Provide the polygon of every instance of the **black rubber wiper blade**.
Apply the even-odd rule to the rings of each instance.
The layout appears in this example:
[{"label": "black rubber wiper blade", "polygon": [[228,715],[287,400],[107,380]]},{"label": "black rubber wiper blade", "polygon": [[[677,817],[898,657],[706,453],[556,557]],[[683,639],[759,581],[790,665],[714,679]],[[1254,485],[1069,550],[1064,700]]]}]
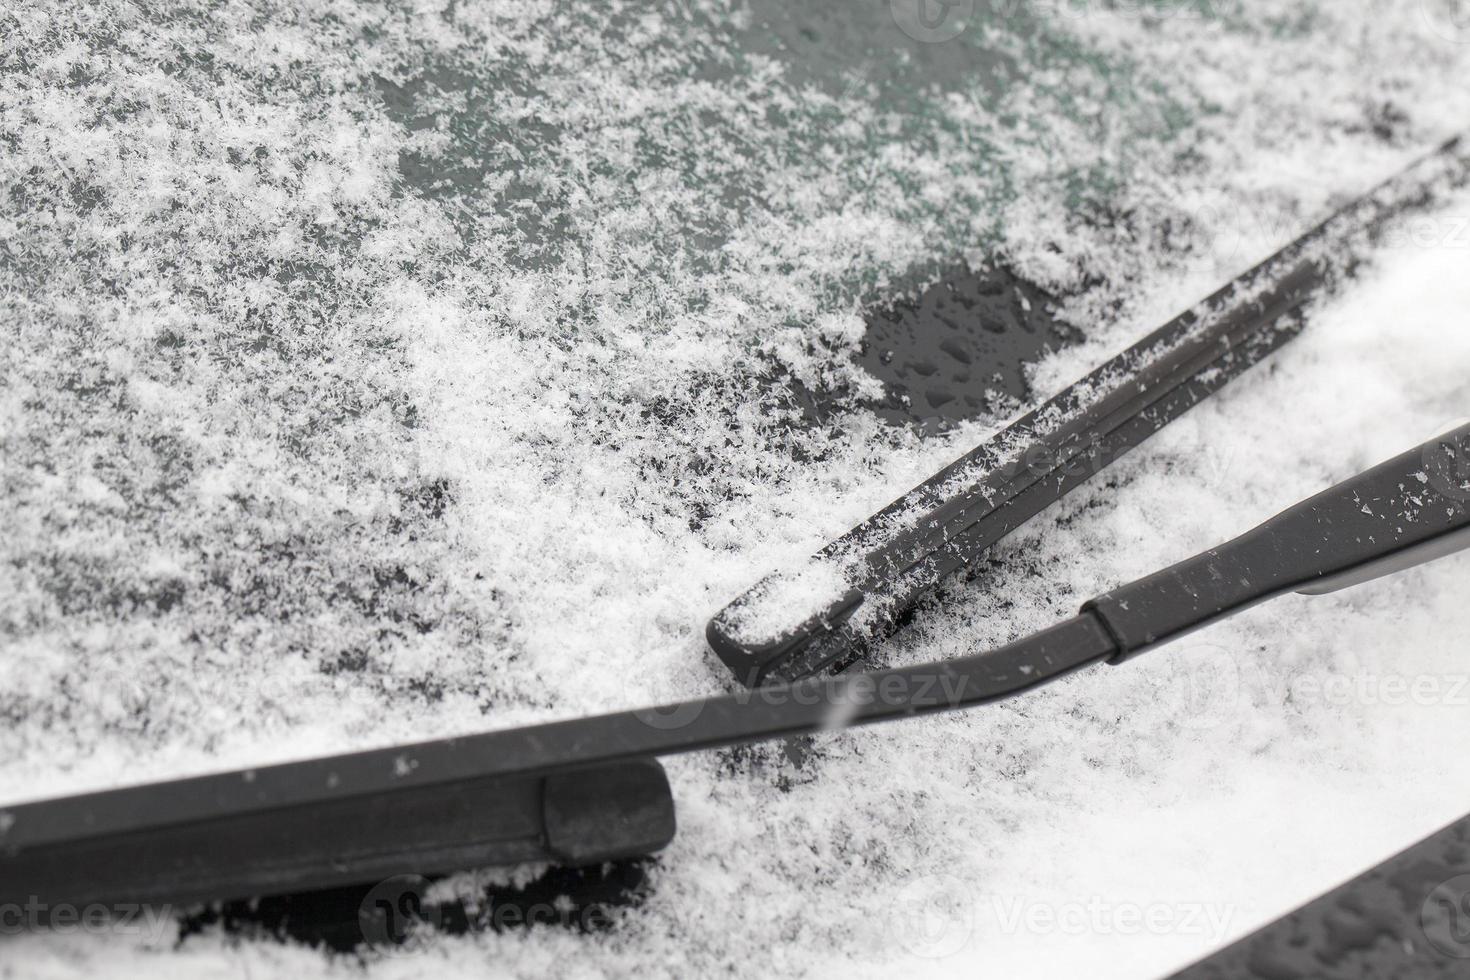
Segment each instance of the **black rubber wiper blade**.
[{"label": "black rubber wiper blade", "polygon": [[656,852],[674,837],[673,797],[657,757],[835,729],[990,702],[1009,697],[1118,652],[1096,618],[1085,615],[986,655],[865,675],[815,678],[801,684],[559,722],[114,790],[23,805],[0,811],[0,902],[33,902],[48,907],[114,902],[182,903],[311,890],[407,874],[433,874],[486,865],[544,861],[577,866]]},{"label": "black rubber wiper blade", "polygon": [[988,654],[877,673],[820,678],[764,692],[746,692],[455,738],[435,740],[320,759],[115,790],[12,809],[4,846],[25,849],[90,836],[125,834],[146,826],[176,824],[357,797],[384,791],[408,791],[467,780],[506,779],[586,771],[639,760],[798,735],[985,703],[1018,694],[1078,667],[1114,656],[1117,650],[1092,616],[1085,615]]},{"label": "black rubber wiper blade", "polygon": [[[707,643],[743,684],[753,686],[851,666],[945,579],[982,558],[994,544],[1301,333],[1306,304],[1331,289],[1351,267],[1361,243],[1381,230],[1386,222],[1435,199],[1470,176],[1470,150],[1458,137],[1345,207],[1249,271],[1080,380],[821,550],[806,566],[769,575],[717,614],[706,627]],[[827,577],[840,576],[844,587],[828,590],[826,599],[804,604],[787,601],[790,581],[819,569]],[[764,612],[774,596],[777,613]]]},{"label": "black rubber wiper blade", "polygon": [[867,674],[830,676],[664,706],[0,808],[0,901],[79,906],[103,901],[180,902],[306,890],[406,873],[431,874],[488,864],[540,860],[583,863],[651,853],[675,833],[672,796],[657,757],[848,727],[997,701],[1103,660],[1116,663],[1272,597],[1294,591],[1319,595],[1470,547],[1470,426],[1465,426],[1291,508],[1243,536],[1089,602],[1078,617],[989,653]]}]

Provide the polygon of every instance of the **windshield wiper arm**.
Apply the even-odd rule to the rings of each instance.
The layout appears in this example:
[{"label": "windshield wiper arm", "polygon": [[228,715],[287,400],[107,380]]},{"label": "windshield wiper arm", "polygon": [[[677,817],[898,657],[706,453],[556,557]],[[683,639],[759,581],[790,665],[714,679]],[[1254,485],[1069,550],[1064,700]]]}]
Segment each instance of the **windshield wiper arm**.
[{"label": "windshield wiper arm", "polygon": [[1297,505],[1243,536],[1089,602],[1076,618],[988,653],[873,673],[825,677],[663,706],[89,794],[0,809],[0,901],[76,907],[103,902],[177,903],[316,889],[404,873],[431,874],[490,864],[543,860],[580,864],[653,852],[671,840],[675,827],[672,793],[657,757],[842,728],[997,701],[1100,661],[1116,663],[1284,592],[1323,594],[1470,547],[1470,426],[1464,426]]}]

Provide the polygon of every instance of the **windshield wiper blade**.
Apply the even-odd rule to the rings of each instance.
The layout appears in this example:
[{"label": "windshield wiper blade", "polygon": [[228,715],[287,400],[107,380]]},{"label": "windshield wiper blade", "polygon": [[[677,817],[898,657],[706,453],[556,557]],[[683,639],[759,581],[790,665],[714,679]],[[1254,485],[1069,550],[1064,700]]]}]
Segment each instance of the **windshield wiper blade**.
[{"label": "windshield wiper blade", "polygon": [[[1457,137],[1344,207],[1270,257],[1041,405],[821,550],[804,565],[767,576],[713,617],[705,632],[710,646],[742,684],[753,686],[841,669],[855,662],[944,580],[980,560],[993,545],[1300,334],[1306,305],[1333,288],[1353,264],[1360,245],[1408,210],[1438,199],[1446,189],[1465,183],[1470,149]],[[814,574],[843,580],[824,600],[793,603],[791,583]]]},{"label": "windshield wiper blade", "polygon": [[1279,594],[1330,592],[1470,547],[1470,426],[1465,426],[1305,501],[1243,536],[1089,602],[1076,618],[988,653],[873,673],[822,677],[670,705],[31,803],[0,810],[0,900],[52,908],[106,902],[177,903],[316,889],[405,873],[432,874],[491,864],[538,860],[585,863],[651,853],[670,841],[675,829],[672,793],[657,757],[836,729],[993,702],[1102,661],[1117,663]]}]

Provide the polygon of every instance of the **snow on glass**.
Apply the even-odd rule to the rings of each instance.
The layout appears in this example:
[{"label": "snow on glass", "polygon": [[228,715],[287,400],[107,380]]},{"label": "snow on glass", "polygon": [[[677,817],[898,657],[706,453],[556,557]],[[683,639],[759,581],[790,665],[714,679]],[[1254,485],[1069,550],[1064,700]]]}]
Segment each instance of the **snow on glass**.
[{"label": "snow on glass", "polygon": [[[935,270],[995,256],[1058,296],[1083,341],[1032,369],[1032,389],[1045,398],[1464,123],[1469,52],[1417,1],[1210,3],[1202,16],[1163,17],[1138,4],[1014,5],[942,45],[913,41],[879,3],[828,18],[779,4],[321,3],[300,7],[19,5],[0,15],[0,296],[7,336],[0,364],[4,497],[0,798],[7,801],[708,694],[728,681],[701,638],[708,616],[771,570],[791,567],[1007,422],[983,416],[929,440],[883,424],[857,398],[874,385],[853,360],[864,309]],[[434,940],[442,974],[543,973],[580,956],[608,974],[844,974],[874,957],[893,973],[1162,974],[1212,939],[1181,933],[1142,947],[1118,935],[996,934],[978,917],[946,959],[928,959],[903,930],[902,903],[953,879],[961,914],[989,900],[1064,905],[1089,886],[1140,903],[1233,902],[1237,933],[1463,808],[1461,711],[1409,717],[1383,704],[1284,701],[1277,692],[1302,671],[1448,673],[1470,613],[1428,569],[1326,605],[1263,613],[1207,635],[1232,656],[1159,656],[983,711],[824,738],[799,766],[776,749],[675,762],[681,834],[653,871],[650,895],[609,933],[537,930]],[[1205,546],[1465,415],[1469,333],[1452,328],[1468,302],[1452,216],[1423,234],[1409,228],[1354,297],[1319,311],[1301,341],[998,548],[995,568],[926,611],[882,655],[907,663],[970,652],[1048,624],[1089,595]],[[181,976],[339,971],[316,950],[201,935],[166,954]],[[38,972],[88,976],[104,963],[152,973],[164,962],[144,937],[36,937],[4,944]],[[784,376],[831,396],[835,414],[813,427],[774,392]],[[1273,820],[1271,849],[1249,833],[1288,791],[1332,822]],[[1201,701],[1188,679],[1202,673],[1224,693]]]}]

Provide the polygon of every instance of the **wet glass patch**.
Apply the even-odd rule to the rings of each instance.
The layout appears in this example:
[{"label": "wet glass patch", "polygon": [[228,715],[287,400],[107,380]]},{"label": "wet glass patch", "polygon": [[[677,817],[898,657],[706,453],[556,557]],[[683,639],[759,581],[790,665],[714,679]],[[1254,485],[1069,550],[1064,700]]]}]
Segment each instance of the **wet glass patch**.
[{"label": "wet glass patch", "polygon": [[887,397],[874,410],[891,423],[914,425],[925,431],[941,431],[957,422],[1023,402],[1031,396],[1025,369],[1048,354],[1081,339],[1077,330],[1055,319],[1055,297],[1003,267],[978,272],[960,271],[944,277],[912,299],[870,312],[858,359],[865,371],[884,383]]}]

